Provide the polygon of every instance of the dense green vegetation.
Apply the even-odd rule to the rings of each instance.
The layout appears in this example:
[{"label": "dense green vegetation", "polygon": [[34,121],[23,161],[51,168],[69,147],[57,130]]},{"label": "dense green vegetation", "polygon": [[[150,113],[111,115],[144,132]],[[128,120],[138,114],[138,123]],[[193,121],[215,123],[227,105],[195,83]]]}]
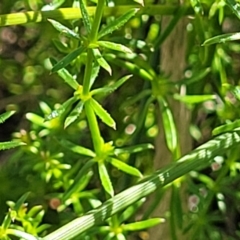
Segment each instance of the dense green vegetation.
[{"label": "dense green vegetation", "polygon": [[18,0],[3,0],[0,5],[0,151],[0,239],[54,240],[81,239],[126,239],[203,240],[240,239],[239,199],[240,195],[239,183],[240,153],[240,75],[239,66],[240,44],[240,3],[236,0],[91,0]]}]

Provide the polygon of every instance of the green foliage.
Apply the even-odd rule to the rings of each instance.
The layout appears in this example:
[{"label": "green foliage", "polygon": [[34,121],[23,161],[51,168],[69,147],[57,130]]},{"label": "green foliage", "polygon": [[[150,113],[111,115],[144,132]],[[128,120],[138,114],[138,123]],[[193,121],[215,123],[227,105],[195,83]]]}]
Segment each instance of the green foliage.
[{"label": "green foliage", "polygon": [[[0,195],[4,196],[0,203],[0,207],[4,209],[6,198],[12,198],[7,203],[9,210],[1,216],[0,239],[57,239],[140,239],[141,232],[164,222],[170,222],[171,238],[178,239],[177,232],[182,232],[191,239],[238,239],[240,230],[237,218],[232,212],[238,211],[239,186],[240,100],[238,59],[240,52],[239,41],[239,2],[233,0],[221,1],[189,0],[178,6],[174,1],[139,1],[108,0],[88,1],[84,0],[74,1],[57,0],[48,5],[43,1],[12,1],[2,3],[3,13],[0,17],[2,53],[0,57],[0,78],[1,84],[0,95],[4,97],[0,107],[5,111],[0,116],[0,122],[4,133],[13,120],[12,141],[0,141],[0,151],[18,147],[7,155],[0,155],[8,160],[0,163],[0,180],[5,183],[0,187]],[[186,66],[181,79],[172,79],[162,67],[159,55],[163,44],[174,31],[177,25],[185,15],[191,15],[186,30],[187,39]],[[192,151],[182,155],[183,136],[178,126],[183,119],[177,119],[175,104],[187,108],[191,116],[191,123],[185,122],[192,138]],[[165,144],[170,153],[171,163],[161,169],[153,169],[155,148],[164,148]],[[170,188],[169,212],[166,216],[152,217],[153,212]],[[143,205],[149,195],[155,191],[159,195],[148,208]],[[182,185],[188,194],[188,206],[183,206]],[[165,22],[164,15],[173,15],[167,26],[162,28]],[[13,24],[29,23],[20,27],[6,27]],[[164,139],[158,142],[157,134],[163,133]],[[179,54],[178,49],[173,48],[172,54]]]}]

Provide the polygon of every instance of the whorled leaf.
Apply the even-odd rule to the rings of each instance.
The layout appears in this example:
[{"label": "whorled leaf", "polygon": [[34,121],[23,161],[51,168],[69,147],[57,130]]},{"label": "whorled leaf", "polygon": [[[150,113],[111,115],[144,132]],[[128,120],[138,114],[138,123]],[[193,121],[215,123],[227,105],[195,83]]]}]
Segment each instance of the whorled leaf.
[{"label": "whorled leaf", "polygon": [[144,144],[141,144],[129,147],[120,148],[116,148],[114,151],[114,154],[118,155],[120,154],[127,153],[131,154],[140,152],[150,149],[154,149],[154,146],[152,144],[148,143]]},{"label": "whorled leaf", "polygon": [[[75,90],[77,90],[77,89],[79,85],[78,83],[70,73],[64,68],[63,68],[59,70],[58,69],[57,73],[69,86]],[[57,61],[55,59],[51,58],[50,57],[50,61],[54,67],[57,63]]]},{"label": "whorled leaf", "polygon": [[62,104],[58,109],[54,110],[48,115],[46,116],[44,121],[49,121],[58,117],[62,116],[72,105],[72,104],[76,102],[78,100],[74,97],[73,97],[69,99]]},{"label": "whorled leaf", "polygon": [[152,227],[158,224],[165,222],[165,219],[161,218],[154,218],[150,219],[142,221],[131,223],[123,225],[123,229],[126,231],[136,231],[141,230]]},{"label": "whorled leaf", "polygon": [[82,53],[86,50],[86,48],[82,46],[80,46],[80,47],[76,49],[72,52],[67,55],[55,65],[53,67],[51,71],[54,72],[55,72],[61,69],[66,67],[68,65]]},{"label": "whorled leaf", "polygon": [[107,94],[111,93],[116,90],[130,78],[132,77],[132,75],[129,75],[125,76],[118,80],[112,84],[108,86],[104,86],[103,88],[95,89],[92,91],[91,92],[92,95],[101,94]]},{"label": "whorled leaf", "polygon": [[8,111],[2,114],[0,114],[0,124],[3,123],[15,113],[15,111]]},{"label": "whorled leaf", "polygon": [[101,30],[98,35],[98,39],[99,39],[108,34],[111,33],[116,30],[123,26],[126,22],[136,14],[139,9],[131,9],[126,13],[113,21]]},{"label": "whorled leaf", "polygon": [[116,129],[116,124],[115,122],[109,113],[94,99],[92,98],[87,101],[89,101],[92,108],[97,116],[107,125],[114,129]]},{"label": "whorled leaf", "polygon": [[24,142],[13,140],[14,141],[0,142],[0,150],[6,150],[17,147],[21,146],[26,145]]},{"label": "whorled leaf", "polygon": [[121,44],[116,43],[107,41],[98,41],[97,44],[101,47],[102,47],[113,50],[125,53],[132,53],[132,50],[129,48]]},{"label": "whorled leaf", "polygon": [[66,36],[74,38],[80,40],[80,36],[76,33],[60,23],[59,22],[52,19],[48,19],[48,20],[56,30],[57,30],[62,34],[66,35]]},{"label": "whorled leaf", "polygon": [[160,107],[160,111],[162,115],[163,127],[165,135],[167,145],[170,151],[173,153],[177,150],[178,140],[178,134],[173,116],[172,112],[167,103],[165,99],[161,98],[158,98],[158,102]]},{"label": "whorled leaf", "polygon": [[102,162],[98,162],[98,169],[101,182],[104,189],[112,198],[114,195],[114,191],[111,180],[108,173],[107,169],[104,163]]},{"label": "whorled leaf", "polygon": [[81,13],[82,15],[83,23],[86,30],[88,34],[91,32],[91,24],[90,20],[85,4],[83,0],[79,0]]},{"label": "whorled leaf", "polygon": [[174,99],[178,100],[187,104],[196,104],[211,100],[215,100],[216,99],[216,95],[184,95],[174,94]]},{"label": "whorled leaf", "polygon": [[64,123],[64,128],[66,128],[71,124],[76,121],[79,116],[81,113],[83,109],[84,102],[80,101],[74,108],[67,117]]},{"label": "whorled leaf", "polygon": [[141,178],[142,176],[141,172],[138,169],[127,164],[122,161],[118,160],[119,159],[113,158],[112,157],[107,160],[112,165],[118,169],[124,172],[134,176],[139,177]]},{"label": "whorled leaf", "polygon": [[93,151],[89,149],[75,144],[67,140],[63,139],[60,142],[61,145],[66,148],[73,152],[78,154],[83,155],[90,157],[95,157],[96,155]]},{"label": "whorled leaf", "polygon": [[103,68],[111,75],[112,75],[112,70],[110,66],[107,62],[103,57],[100,52],[99,49],[95,49],[97,48],[93,49],[91,50],[93,50],[93,54],[98,64]]},{"label": "whorled leaf", "polygon": [[240,33],[228,33],[230,34],[225,34],[216,36],[206,40],[202,45],[203,46],[211,45],[212,44],[223,43],[231,41],[239,40],[240,38]]}]

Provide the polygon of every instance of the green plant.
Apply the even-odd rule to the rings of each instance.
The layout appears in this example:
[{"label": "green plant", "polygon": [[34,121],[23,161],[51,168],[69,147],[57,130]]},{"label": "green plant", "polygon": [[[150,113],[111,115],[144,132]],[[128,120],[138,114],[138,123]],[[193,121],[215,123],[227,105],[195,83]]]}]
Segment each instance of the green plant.
[{"label": "green plant", "polygon": [[[23,74],[23,84],[14,83],[14,78],[9,77],[10,83],[5,83],[11,93],[17,94],[34,89],[40,89],[38,93],[33,92],[32,96],[44,96],[30,111],[24,112],[29,126],[14,133],[12,142],[4,142],[0,144],[2,150],[17,146],[21,146],[11,156],[4,171],[8,174],[19,171],[18,180],[23,183],[23,192],[30,191],[29,200],[35,205],[27,213],[25,204],[28,194],[24,194],[16,203],[8,202],[10,210],[6,215],[0,230],[0,236],[4,239],[10,239],[10,235],[26,239],[126,239],[131,236],[130,232],[139,232],[163,222],[169,222],[170,239],[179,239],[178,230],[187,234],[182,238],[213,239],[233,238],[239,235],[238,221],[233,216],[229,216],[236,226],[229,231],[219,230],[219,226],[228,224],[223,218],[227,215],[228,201],[236,207],[240,191],[232,192],[232,187],[238,184],[239,158],[239,89],[237,77],[239,73],[233,66],[236,60],[235,54],[239,54],[239,45],[230,41],[239,39],[238,34],[217,35],[222,31],[222,24],[226,16],[232,16],[226,8],[226,4],[239,17],[238,9],[240,5],[235,1],[186,1],[180,5],[172,1],[162,4],[157,1],[135,1],[140,5],[135,4],[131,1],[83,1],[69,1],[59,0],[46,5],[43,1],[18,1],[29,11],[18,13],[0,15],[0,26],[40,22],[47,29],[46,36],[38,36],[39,42],[27,53],[34,58],[21,63],[26,70]],[[195,17],[187,25],[188,44],[186,52],[187,63],[183,79],[173,79],[160,66],[159,50],[181,21],[188,13]],[[174,104],[184,104],[192,114],[192,120],[188,128],[197,146],[185,156],[182,152],[182,143],[184,139],[179,129]],[[172,163],[158,170],[153,170],[154,140],[161,131],[158,121],[159,112],[163,128],[164,141],[155,144],[157,148],[166,145]],[[151,217],[152,213],[167,193],[171,189],[168,216]],[[153,192],[157,192],[157,197],[149,207],[144,206],[145,198]],[[189,205],[186,212],[182,195],[183,185],[187,186]],[[159,26],[164,23],[164,15],[174,15],[165,28]],[[51,210],[56,214],[49,230],[45,222],[49,222]],[[4,121],[14,113],[8,112],[0,116],[0,122]],[[42,55],[33,54],[37,47],[44,50]],[[141,207],[144,211],[138,220],[136,210]],[[11,72],[16,66],[6,62],[7,69]],[[51,76],[37,73],[39,68],[44,72],[51,72]],[[54,51],[50,45],[50,38],[55,47]],[[42,83],[37,83],[37,75],[41,79]],[[42,217],[46,211],[46,220]]]}]

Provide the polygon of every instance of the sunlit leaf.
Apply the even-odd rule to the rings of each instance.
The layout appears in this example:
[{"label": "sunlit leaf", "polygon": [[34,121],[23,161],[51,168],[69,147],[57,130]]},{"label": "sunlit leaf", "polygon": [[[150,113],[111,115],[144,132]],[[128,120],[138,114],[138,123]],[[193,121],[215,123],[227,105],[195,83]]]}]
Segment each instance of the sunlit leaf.
[{"label": "sunlit leaf", "polygon": [[72,104],[76,102],[78,100],[74,97],[73,97],[69,99],[62,104],[58,109],[54,110],[48,115],[46,116],[44,121],[49,121],[51,120],[59,117],[69,109],[72,105]]},{"label": "sunlit leaf", "polygon": [[46,127],[46,124],[43,122],[45,121],[43,117],[42,119],[42,117],[37,115],[38,114],[31,113],[27,113],[26,116],[27,119],[33,123],[39,126]]},{"label": "sunlit leaf", "polygon": [[82,15],[83,22],[84,26],[86,28],[88,35],[91,31],[91,24],[90,20],[85,4],[83,0],[79,0],[81,13]]},{"label": "sunlit leaf", "polygon": [[51,71],[54,72],[55,72],[61,69],[66,67],[68,65],[82,53],[85,51],[85,47],[82,46],[78,48],[72,52],[67,55],[55,65],[53,67]]},{"label": "sunlit leaf", "polygon": [[95,153],[91,150],[87,148],[77,145],[67,140],[63,139],[60,142],[61,145],[66,148],[78,154],[87,156],[91,157],[95,157]]},{"label": "sunlit leaf", "polygon": [[[77,89],[79,85],[78,83],[70,73],[64,68],[63,68],[59,70],[58,69],[57,73],[69,86],[75,90],[77,90]],[[52,65],[56,65],[57,63],[56,59],[50,58],[50,60],[52,64]]]},{"label": "sunlit leaf", "polygon": [[139,9],[132,9],[120,17],[111,22],[99,32],[98,36],[98,40],[99,39],[108,34],[111,33],[116,30],[123,26],[126,22],[136,14]]},{"label": "sunlit leaf", "polygon": [[160,109],[162,116],[163,127],[165,135],[167,145],[170,151],[173,153],[176,151],[178,143],[178,135],[175,123],[172,112],[164,98],[158,98]]},{"label": "sunlit leaf", "polygon": [[140,171],[136,168],[129,165],[115,158],[109,158],[107,161],[111,163],[113,166],[122,171],[131,175],[138,177],[142,177],[142,175]]},{"label": "sunlit leaf", "polygon": [[116,90],[130,78],[132,77],[132,75],[129,75],[125,76],[120,79],[112,84],[108,86],[102,87],[104,88],[94,89],[92,92],[91,90],[92,95],[101,94],[106,94],[111,93]]},{"label": "sunlit leaf", "polygon": [[66,119],[64,123],[64,128],[66,128],[75,121],[76,121],[79,116],[81,113],[83,109],[84,102],[80,101],[74,108],[70,113]]},{"label": "sunlit leaf", "polygon": [[52,19],[48,19],[48,20],[56,30],[57,30],[62,34],[66,35],[66,36],[74,38],[80,40],[80,36],[76,33],[60,23]]},{"label": "sunlit leaf", "polygon": [[125,231],[136,231],[152,227],[158,224],[165,222],[166,221],[162,218],[153,218],[151,219],[150,219],[142,221],[126,224],[125,224],[122,226]]},{"label": "sunlit leaf", "polygon": [[174,94],[174,99],[178,100],[185,103],[192,104],[196,104],[211,100],[215,100],[216,99],[216,95],[184,95]]},{"label": "sunlit leaf", "polygon": [[103,122],[109,126],[114,129],[116,129],[116,124],[112,117],[111,116],[97,101],[92,98],[89,101],[91,106],[93,109],[95,113]]},{"label": "sunlit leaf", "polygon": [[92,72],[90,82],[90,88],[91,88],[95,81],[98,76],[100,69],[100,67],[98,63],[94,63],[92,67]]},{"label": "sunlit leaf", "polygon": [[222,125],[213,129],[212,133],[213,135],[217,135],[227,132],[233,131],[240,130],[240,120],[236,120],[236,121]]},{"label": "sunlit leaf", "polygon": [[132,50],[129,48],[121,44],[119,44],[107,41],[99,41],[97,42],[100,47],[108,48],[109,49],[122,52],[125,53],[132,53]]},{"label": "sunlit leaf", "polygon": [[129,147],[120,148],[116,148],[114,151],[114,154],[119,155],[119,154],[128,153],[130,154],[135,153],[141,152],[149,149],[154,149],[154,146],[152,144],[146,143],[148,144],[141,144]]},{"label": "sunlit leaf", "polygon": [[0,150],[6,150],[20,146],[27,145],[23,142],[19,142],[21,141],[13,140],[15,141],[1,142],[0,143]]},{"label": "sunlit leaf", "polygon": [[225,34],[216,36],[212,38],[208,39],[202,44],[203,46],[208,45],[220,43],[223,43],[231,41],[239,40],[240,38],[240,33],[232,33],[228,34]]},{"label": "sunlit leaf", "polygon": [[0,124],[3,123],[15,113],[15,111],[10,111],[6,112],[2,114],[0,114]]},{"label": "sunlit leaf", "polygon": [[108,194],[112,197],[114,196],[114,191],[111,180],[110,179],[108,172],[104,163],[102,162],[98,162],[98,168],[101,182],[103,187]]},{"label": "sunlit leaf", "polygon": [[110,66],[107,62],[102,56],[99,50],[95,48],[96,49],[92,49],[93,51],[94,56],[99,65],[107,71],[108,71],[111,76],[112,74],[112,70]]}]

